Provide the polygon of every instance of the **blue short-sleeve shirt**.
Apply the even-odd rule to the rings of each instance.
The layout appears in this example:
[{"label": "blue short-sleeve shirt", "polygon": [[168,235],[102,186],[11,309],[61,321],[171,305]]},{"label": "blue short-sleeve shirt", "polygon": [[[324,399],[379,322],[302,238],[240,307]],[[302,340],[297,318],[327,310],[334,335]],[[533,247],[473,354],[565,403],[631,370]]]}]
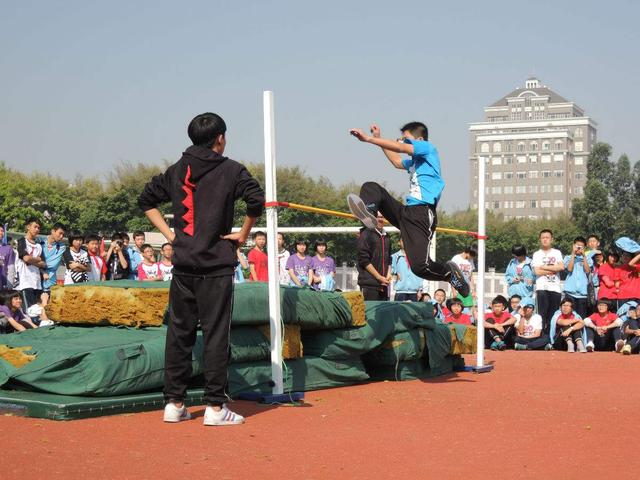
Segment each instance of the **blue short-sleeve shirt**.
[{"label": "blue short-sleeve shirt", "polygon": [[413,205],[430,204],[436,206],[440,199],[445,183],[441,175],[441,171],[439,155],[437,150],[433,144],[427,141],[408,139],[404,139],[405,143],[413,144],[414,152],[411,158],[402,160],[402,164],[409,174],[410,180],[410,186],[409,193],[406,198],[406,204],[410,206]]}]

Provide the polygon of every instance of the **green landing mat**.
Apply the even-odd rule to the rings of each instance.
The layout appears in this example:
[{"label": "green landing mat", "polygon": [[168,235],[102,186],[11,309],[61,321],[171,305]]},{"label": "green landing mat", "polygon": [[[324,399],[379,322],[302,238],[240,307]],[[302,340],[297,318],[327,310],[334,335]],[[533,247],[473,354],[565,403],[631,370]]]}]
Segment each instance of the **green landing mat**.
[{"label": "green landing mat", "polygon": [[[69,420],[111,415],[139,412],[162,409],[164,405],[162,392],[156,392],[108,397],[93,397],[71,396],[32,392],[0,389],[0,415],[10,415],[57,420]],[[194,389],[189,391],[186,401],[186,405],[202,405],[204,402],[203,389]]]}]

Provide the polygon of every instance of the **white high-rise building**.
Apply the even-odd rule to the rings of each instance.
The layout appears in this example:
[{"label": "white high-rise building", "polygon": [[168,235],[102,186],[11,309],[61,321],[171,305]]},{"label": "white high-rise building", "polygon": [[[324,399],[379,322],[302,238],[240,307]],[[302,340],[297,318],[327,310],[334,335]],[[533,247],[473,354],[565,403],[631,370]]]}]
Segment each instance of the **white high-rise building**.
[{"label": "white high-rise building", "polygon": [[503,214],[505,219],[516,218],[548,218],[561,214],[570,214],[573,199],[582,196],[586,179],[586,161],[597,136],[597,124],[575,103],[567,100],[539,82],[537,78],[529,78],[523,88],[518,88],[486,108],[484,121],[469,124],[470,142],[471,208],[477,208],[478,161],[483,158],[486,163],[485,205],[488,210]]}]

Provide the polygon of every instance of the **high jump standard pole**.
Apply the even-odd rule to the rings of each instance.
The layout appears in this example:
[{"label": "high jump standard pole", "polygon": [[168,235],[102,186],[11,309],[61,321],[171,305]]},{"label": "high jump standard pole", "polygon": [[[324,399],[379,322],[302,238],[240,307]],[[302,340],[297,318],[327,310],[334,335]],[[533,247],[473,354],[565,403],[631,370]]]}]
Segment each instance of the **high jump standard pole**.
[{"label": "high jump standard pole", "polygon": [[[271,359],[273,387],[273,395],[280,395],[284,393],[283,374],[282,341],[282,332],[277,254],[277,207],[266,207],[267,230],[268,284]],[[264,136],[265,166],[265,186],[266,202],[277,202],[275,136],[273,91],[263,91]]]}]

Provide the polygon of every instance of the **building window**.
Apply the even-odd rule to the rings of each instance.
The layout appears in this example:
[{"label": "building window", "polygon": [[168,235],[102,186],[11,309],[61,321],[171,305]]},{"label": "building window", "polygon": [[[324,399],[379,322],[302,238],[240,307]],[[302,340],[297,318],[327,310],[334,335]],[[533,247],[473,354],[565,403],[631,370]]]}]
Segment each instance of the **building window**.
[{"label": "building window", "polygon": [[531,151],[536,151],[538,150],[538,146],[537,142],[531,142],[530,147]]},{"label": "building window", "polygon": [[528,218],[532,220],[537,220],[538,218],[538,216],[536,215],[529,215],[529,217]]},{"label": "building window", "polygon": [[498,186],[495,186],[491,188],[491,193],[494,194],[501,194],[502,192],[502,187]]},{"label": "building window", "polygon": [[505,172],[504,174],[504,178],[505,180],[509,180],[513,178],[513,172]]},{"label": "building window", "polygon": [[544,141],[542,145],[542,150],[546,151],[550,150],[550,142],[546,141]]},{"label": "building window", "polygon": [[540,188],[540,192],[543,193],[550,193],[551,191],[551,185],[541,185]]},{"label": "building window", "polygon": [[578,152],[582,152],[583,150],[583,142],[581,141],[576,141],[574,144],[574,151]]},{"label": "building window", "polygon": [[542,178],[550,178],[551,176],[551,171],[542,171]]},{"label": "building window", "polygon": [[564,155],[562,154],[554,154],[553,158],[555,162],[562,162],[564,159]]},{"label": "building window", "polygon": [[501,180],[502,178],[502,173],[500,172],[493,172],[491,175],[492,180]]},{"label": "building window", "polygon": [[576,180],[577,179],[578,180],[583,178],[583,173],[581,172],[576,172],[574,176]]},{"label": "building window", "polygon": [[540,207],[543,208],[550,208],[551,206],[551,201],[549,200],[541,200],[540,203]]},{"label": "building window", "polygon": [[582,157],[576,157],[574,160],[574,164],[577,165],[583,165],[584,163],[584,158]]},{"label": "building window", "polygon": [[553,202],[553,206],[556,208],[563,208],[564,206],[564,201],[562,200],[554,200]]},{"label": "building window", "polygon": [[530,155],[529,159],[530,163],[537,163],[538,159],[537,155]]},{"label": "building window", "polygon": [[518,185],[515,190],[517,194],[522,194],[526,193],[526,186],[522,185]]},{"label": "building window", "polygon": [[553,192],[556,193],[562,193],[563,191],[563,185],[561,184],[559,185],[554,185],[553,188]]},{"label": "building window", "polygon": [[493,145],[493,152],[496,153],[500,153],[501,151],[501,143],[499,142],[495,142]]},{"label": "building window", "polygon": [[489,209],[490,208],[490,204],[489,202],[485,202],[485,209]]},{"label": "building window", "polygon": [[536,185],[533,185],[529,186],[529,193],[538,193],[538,186]]},{"label": "building window", "polygon": [[523,171],[518,171],[516,175],[517,177],[517,179],[526,179],[527,177],[527,172]]},{"label": "building window", "polygon": [[574,190],[574,194],[578,195],[582,195],[584,190],[583,191],[583,187],[575,187]]},{"label": "building window", "polygon": [[556,141],[555,144],[555,149],[558,150],[562,150],[563,146],[563,145],[562,141]]},{"label": "building window", "polygon": [[513,186],[505,186],[503,190],[504,194],[513,194]]},{"label": "building window", "polygon": [[512,151],[512,143],[510,142],[505,142],[505,151],[510,152]]},{"label": "building window", "polygon": [[529,174],[529,178],[533,179],[537,179],[538,177],[538,171],[530,171]]},{"label": "building window", "polygon": [[527,159],[528,158],[524,155],[520,155],[522,156],[517,156],[517,163],[526,163]]},{"label": "building window", "polygon": [[574,133],[575,138],[582,138],[583,136],[583,132],[581,128],[576,128],[575,132]]},{"label": "building window", "polygon": [[525,144],[523,142],[519,142],[517,146],[517,150],[520,152],[523,152],[525,149]]},{"label": "building window", "polygon": [[538,208],[538,204],[537,200],[531,200],[530,203],[530,208]]},{"label": "building window", "polygon": [[509,155],[504,158],[504,162],[506,165],[510,165],[513,164],[513,157],[510,155]]},{"label": "building window", "polygon": [[551,155],[541,155],[541,163],[551,163]]},{"label": "building window", "polygon": [[493,204],[493,209],[499,209],[500,207],[500,202],[498,201],[494,201]]},{"label": "building window", "polygon": [[563,177],[564,175],[564,171],[562,170],[555,170],[554,172],[554,176],[558,178]]},{"label": "building window", "polygon": [[501,165],[502,163],[502,158],[500,157],[493,157],[491,161],[492,165]]},{"label": "building window", "polygon": [[525,208],[525,201],[521,200],[515,202],[515,208]]},{"label": "building window", "polygon": [[481,153],[489,153],[489,144],[487,143],[482,143],[481,146]]}]

